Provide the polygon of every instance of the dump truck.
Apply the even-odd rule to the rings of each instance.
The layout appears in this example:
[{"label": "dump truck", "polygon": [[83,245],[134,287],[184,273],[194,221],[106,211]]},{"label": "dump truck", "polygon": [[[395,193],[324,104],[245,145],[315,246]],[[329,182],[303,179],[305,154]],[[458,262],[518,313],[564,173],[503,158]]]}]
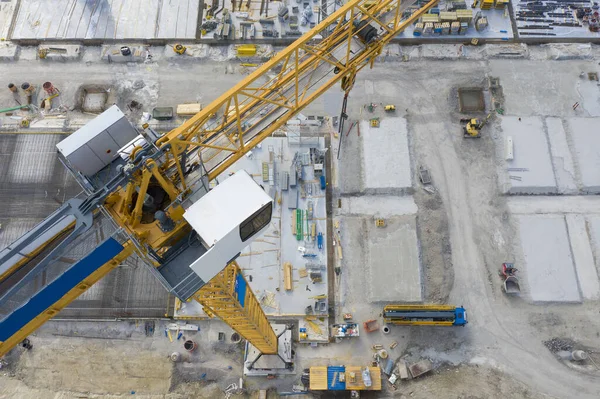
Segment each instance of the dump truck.
[{"label": "dump truck", "polygon": [[392,304],[384,306],[384,310],[383,315],[385,323],[397,325],[422,325],[445,326],[465,326],[467,323],[467,316],[466,311],[463,307],[459,307],[451,305],[438,305],[434,304],[416,305]]}]

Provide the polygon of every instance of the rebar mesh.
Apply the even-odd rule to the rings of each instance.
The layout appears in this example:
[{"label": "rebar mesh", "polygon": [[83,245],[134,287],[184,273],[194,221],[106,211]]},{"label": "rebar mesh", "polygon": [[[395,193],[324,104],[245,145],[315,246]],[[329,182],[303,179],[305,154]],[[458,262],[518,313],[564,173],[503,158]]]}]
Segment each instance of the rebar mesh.
[{"label": "rebar mesh", "polygon": [[171,313],[174,299],[147,268],[147,267],[136,255],[132,255],[126,262],[112,271],[100,281],[89,289],[60,313],[57,317],[62,318],[159,318]]},{"label": "rebar mesh", "polygon": [[[169,294],[156,279],[137,256],[132,256],[83,294],[60,313],[58,317],[83,318],[146,317],[163,317],[168,311]],[[12,295],[0,309],[0,318],[9,314],[58,277],[73,265],[95,249],[103,241],[112,236],[122,243],[127,242],[127,237],[119,232],[117,228],[109,217],[99,214],[95,219],[93,227],[89,230],[83,233],[67,246],[61,254],[33,279]]]}]

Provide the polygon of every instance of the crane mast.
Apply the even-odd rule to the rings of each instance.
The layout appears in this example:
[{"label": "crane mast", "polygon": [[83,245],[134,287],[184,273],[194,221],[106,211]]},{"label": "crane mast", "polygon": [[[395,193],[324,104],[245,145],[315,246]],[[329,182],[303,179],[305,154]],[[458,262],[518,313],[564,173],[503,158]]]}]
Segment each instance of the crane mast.
[{"label": "crane mast", "polygon": [[[143,134],[147,144],[133,147],[128,164],[104,186],[95,186],[75,173],[88,196],[81,202],[73,203],[71,215],[87,215],[95,222],[100,219],[107,220],[114,226],[113,257],[79,278],[72,288],[11,328],[11,332],[0,336],[0,357],[132,254],[141,258],[169,290],[183,300],[195,300],[202,304],[207,315],[219,317],[264,354],[277,354],[277,338],[256,298],[244,278],[235,260],[223,265],[222,269],[208,277],[200,278],[191,271],[174,284],[161,270],[179,256],[194,232],[185,216],[186,210],[211,191],[209,184],[218,178],[239,159],[280,128],[295,115],[339,81],[346,95],[352,88],[357,73],[367,66],[372,67],[385,45],[435,5],[438,0],[431,0],[405,17],[404,12],[415,1],[386,0],[375,2],[368,0],[353,0],[341,6],[322,22],[237,84],[179,127],[160,137],[146,125]],[[49,248],[64,231],[88,228],[78,221],[70,221],[51,234],[49,228],[42,229],[46,235],[41,245],[24,257],[22,252],[32,240],[18,241],[0,253],[0,283],[11,278],[34,258],[50,251],[32,270],[52,262],[57,256]],[[154,215],[144,213],[144,203],[158,189],[165,198]],[[240,283],[246,287],[242,295],[238,290]],[[4,323],[14,315],[9,313],[0,323]],[[76,243],[78,237],[68,238]],[[6,296],[0,296],[1,305]]]}]

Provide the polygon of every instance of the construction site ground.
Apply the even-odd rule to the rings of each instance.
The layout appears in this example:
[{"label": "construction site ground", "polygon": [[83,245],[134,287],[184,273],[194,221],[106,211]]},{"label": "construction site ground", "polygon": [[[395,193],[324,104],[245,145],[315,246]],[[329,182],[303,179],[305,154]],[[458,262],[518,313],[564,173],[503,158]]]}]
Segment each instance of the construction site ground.
[{"label": "construction site ground", "polygon": [[[592,398],[600,397],[600,372],[592,363],[581,366],[561,357],[564,351],[583,349],[600,365],[598,297],[584,279],[578,262],[589,254],[598,279],[597,218],[600,214],[599,198],[587,194],[585,168],[595,157],[578,152],[569,127],[573,118],[600,118],[599,87],[587,77],[589,72],[599,73],[600,51],[592,45],[489,45],[481,47],[429,46],[394,47],[371,71],[362,71],[349,98],[347,123],[378,117],[404,119],[412,187],[369,187],[365,177],[397,173],[386,165],[374,172],[364,160],[379,150],[384,158],[387,150],[364,140],[382,140],[375,132],[343,132],[340,152],[328,181],[333,185],[332,220],[342,243],[343,259],[336,258],[328,267],[341,267],[334,286],[336,322],[348,311],[359,322],[379,318],[384,304],[368,291],[365,271],[370,253],[404,226],[414,224],[421,277],[423,302],[459,304],[467,309],[469,324],[465,327],[392,327],[388,335],[379,330],[337,343],[295,347],[297,371],[313,365],[364,365],[373,359],[372,345],[398,343],[388,354],[411,362],[424,358],[432,360],[434,372],[415,380],[399,382],[395,392],[384,382],[384,391],[363,397]],[[185,335],[197,341],[199,348],[174,365],[168,357],[174,350],[184,353],[182,340],[172,342],[163,334],[167,320],[159,319],[151,338],[144,333],[145,321],[50,321],[32,336],[33,350],[15,349],[4,359],[0,371],[0,398],[60,398],[129,397],[154,398],[225,397],[224,390],[242,376],[242,345],[230,342],[231,330],[218,320],[197,321],[201,332]],[[35,161],[21,142],[48,136],[48,130],[73,129],[94,116],[81,111],[77,99],[83,84],[110,87],[115,101],[124,111],[132,99],[142,103],[146,113],[156,106],[173,106],[186,102],[208,103],[251,71],[235,60],[209,60],[199,63],[158,56],[146,63],[109,64],[100,61],[98,49],[93,48],[78,62],[41,62],[35,59],[35,48],[21,48],[19,61],[0,63],[4,84],[50,81],[60,89],[65,119],[50,119],[29,131],[2,131],[0,143],[13,143],[2,150],[2,167],[9,171]],[[504,119],[558,118],[564,121],[568,150],[574,166],[572,195],[504,195],[507,164],[504,158]],[[522,215],[564,219],[568,229],[571,266],[576,276],[567,288],[580,296],[579,301],[536,301],[531,295],[527,252],[541,243],[523,240]],[[4,235],[12,222],[30,224],[44,217],[57,201],[49,194],[59,190],[78,192],[66,176],[58,182],[42,170],[24,177],[26,185],[15,174],[3,173],[1,221]],[[472,115],[459,113],[457,90],[466,87],[482,87],[488,111],[498,101],[500,112],[483,128],[481,140],[464,139],[459,119]],[[508,260],[521,269],[524,292],[518,298],[503,294],[498,270]],[[245,379],[250,396],[259,388],[290,393],[300,374],[293,377]],[[378,272],[389,276],[392,285],[399,262],[380,255]],[[433,193],[424,190],[417,177],[420,164],[431,172]],[[503,95],[491,101],[488,77],[499,77]],[[318,99],[304,111],[308,115],[324,115],[324,102]],[[7,89],[0,92],[0,106],[16,105]],[[547,148],[557,188],[556,150]],[[332,158],[337,158],[339,139],[330,134]],[[136,124],[143,110],[126,111]],[[385,218],[388,227],[375,228],[375,217]],[[395,104],[395,115],[382,111],[385,104]],[[393,152],[398,138],[384,136]],[[563,233],[547,232],[549,244]],[[515,160],[524,152],[515,140]],[[364,106],[370,103],[379,104],[371,114]],[[581,238],[581,223],[590,227]],[[220,342],[219,331],[227,338]],[[394,289],[383,285],[381,291]]]}]

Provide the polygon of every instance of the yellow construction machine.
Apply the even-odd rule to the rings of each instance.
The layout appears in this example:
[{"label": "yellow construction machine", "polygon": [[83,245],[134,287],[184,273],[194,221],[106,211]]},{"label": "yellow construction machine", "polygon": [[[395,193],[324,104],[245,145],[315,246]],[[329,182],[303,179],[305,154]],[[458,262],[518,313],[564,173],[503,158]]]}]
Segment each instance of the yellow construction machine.
[{"label": "yellow construction machine", "polygon": [[185,54],[185,53],[187,49],[188,48],[181,44],[175,44],[173,47],[174,52],[177,54],[181,55]]},{"label": "yellow construction machine", "polygon": [[468,138],[481,138],[481,131],[493,114],[494,113],[489,113],[484,119],[474,118],[468,118],[460,120],[461,124],[463,127],[463,137]]}]

